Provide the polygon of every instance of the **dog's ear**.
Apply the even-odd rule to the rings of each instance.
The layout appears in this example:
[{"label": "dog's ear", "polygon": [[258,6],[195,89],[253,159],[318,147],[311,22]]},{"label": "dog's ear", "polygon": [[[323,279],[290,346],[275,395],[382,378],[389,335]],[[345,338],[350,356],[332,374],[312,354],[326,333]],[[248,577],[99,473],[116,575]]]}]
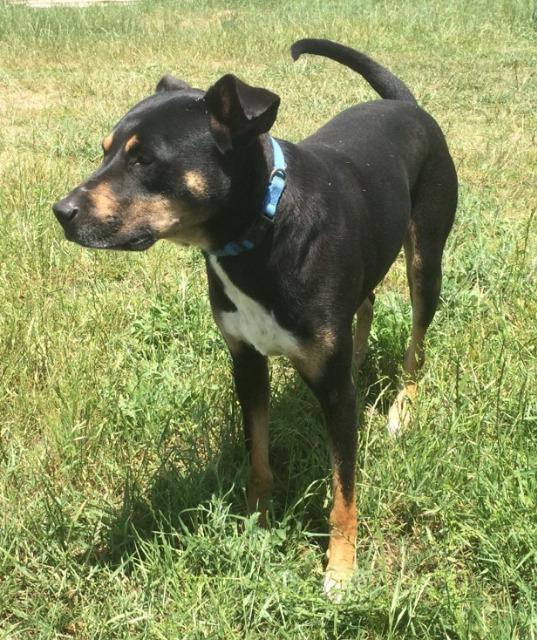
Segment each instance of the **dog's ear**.
[{"label": "dog's ear", "polygon": [[256,136],[268,131],[275,121],[280,101],[280,97],[266,89],[250,86],[231,74],[226,74],[207,90],[204,98],[209,114],[211,131],[219,149],[223,153],[235,146],[245,144]]},{"label": "dog's ear", "polygon": [[185,82],[169,74],[166,74],[161,78],[156,87],[155,91],[158,92],[168,91],[183,90],[188,90],[193,88]]}]

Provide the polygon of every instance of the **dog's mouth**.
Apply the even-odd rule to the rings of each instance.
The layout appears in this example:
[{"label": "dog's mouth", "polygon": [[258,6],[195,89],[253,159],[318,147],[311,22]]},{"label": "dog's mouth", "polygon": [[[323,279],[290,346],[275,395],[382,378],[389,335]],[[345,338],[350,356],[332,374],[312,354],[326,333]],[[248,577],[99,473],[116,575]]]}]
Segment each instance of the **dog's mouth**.
[{"label": "dog's mouth", "polygon": [[147,233],[145,234],[130,240],[127,242],[116,246],[112,246],[109,248],[114,249],[132,251],[143,251],[149,248],[156,242],[156,238],[151,234]]},{"label": "dog's mouth", "polygon": [[157,239],[151,231],[145,230],[138,233],[127,238],[101,237],[92,237],[91,235],[75,233],[69,230],[65,229],[65,236],[67,240],[74,242],[86,248],[114,250],[135,251],[143,251],[149,248],[155,243]]}]

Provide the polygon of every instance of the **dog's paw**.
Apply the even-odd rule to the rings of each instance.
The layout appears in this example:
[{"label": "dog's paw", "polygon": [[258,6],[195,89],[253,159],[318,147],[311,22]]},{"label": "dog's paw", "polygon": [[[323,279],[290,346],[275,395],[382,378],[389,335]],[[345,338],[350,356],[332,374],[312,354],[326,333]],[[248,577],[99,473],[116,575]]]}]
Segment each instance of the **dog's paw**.
[{"label": "dog's paw", "polygon": [[403,389],[398,394],[394,402],[389,410],[387,428],[391,436],[395,438],[401,435],[402,431],[409,426],[412,418],[412,407],[416,397],[416,386],[413,382],[405,385]]},{"label": "dog's paw", "polygon": [[324,582],[324,593],[334,603],[338,604],[342,601],[346,591],[354,572],[353,568],[341,568],[328,566],[325,573]]}]

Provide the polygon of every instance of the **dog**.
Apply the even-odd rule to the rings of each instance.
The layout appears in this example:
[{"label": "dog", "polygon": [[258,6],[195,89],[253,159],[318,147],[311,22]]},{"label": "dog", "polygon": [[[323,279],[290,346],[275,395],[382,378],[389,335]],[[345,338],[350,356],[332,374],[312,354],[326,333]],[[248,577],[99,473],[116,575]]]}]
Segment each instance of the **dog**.
[{"label": "dog", "polygon": [[[404,246],[412,309],[412,334],[404,357],[402,386],[388,414],[390,433],[397,434],[408,422],[416,390],[417,372],[423,363],[425,334],[436,312],[440,292],[442,253],[455,216],[458,184],[455,168],[440,126],[419,105],[404,83],[368,56],[329,40],[303,39],[291,46],[293,60],[306,53],[328,57],[361,74],[382,98],[348,108],[298,144],[273,138],[269,133],[277,115],[280,98],[268,89],[250,86],[232,74],[222,76],[205,92],[167,74],[157,85],[156,92],[133,107],[102,142],[104,157],[97,171],[52,207],[68,239],[90,248],[143,251],[162,238],[204,250],[212,313],[230,351],[235,385],[242,412],[250,466],[247,493],[249,509],[259,512],[260,525],[267,525],[267,500],[273,483],[269,459],[269,391],[268,355],[285,354],[319,400],[326,423],[331,453],[333,499],[324,588],[331,595],[341,592],[354,571],[357,524],[355,481],[357,434],[356,394],[351,375],[353,356],[358,367],[364,360],[373,313],[374,291]],[[353,317],[357,316],[353,347]]]}]

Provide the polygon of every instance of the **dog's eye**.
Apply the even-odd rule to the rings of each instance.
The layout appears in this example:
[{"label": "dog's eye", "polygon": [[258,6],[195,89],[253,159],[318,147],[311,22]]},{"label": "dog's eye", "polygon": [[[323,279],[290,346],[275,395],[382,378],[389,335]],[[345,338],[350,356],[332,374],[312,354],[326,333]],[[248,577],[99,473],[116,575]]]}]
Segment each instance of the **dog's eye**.
[{"label": "dog's eye", "polygon": [[132,156],[129,163],[134,166],[146,166],[151,164],[154,160],[154,158],[148,154],[142,153],[137,153]]}]

